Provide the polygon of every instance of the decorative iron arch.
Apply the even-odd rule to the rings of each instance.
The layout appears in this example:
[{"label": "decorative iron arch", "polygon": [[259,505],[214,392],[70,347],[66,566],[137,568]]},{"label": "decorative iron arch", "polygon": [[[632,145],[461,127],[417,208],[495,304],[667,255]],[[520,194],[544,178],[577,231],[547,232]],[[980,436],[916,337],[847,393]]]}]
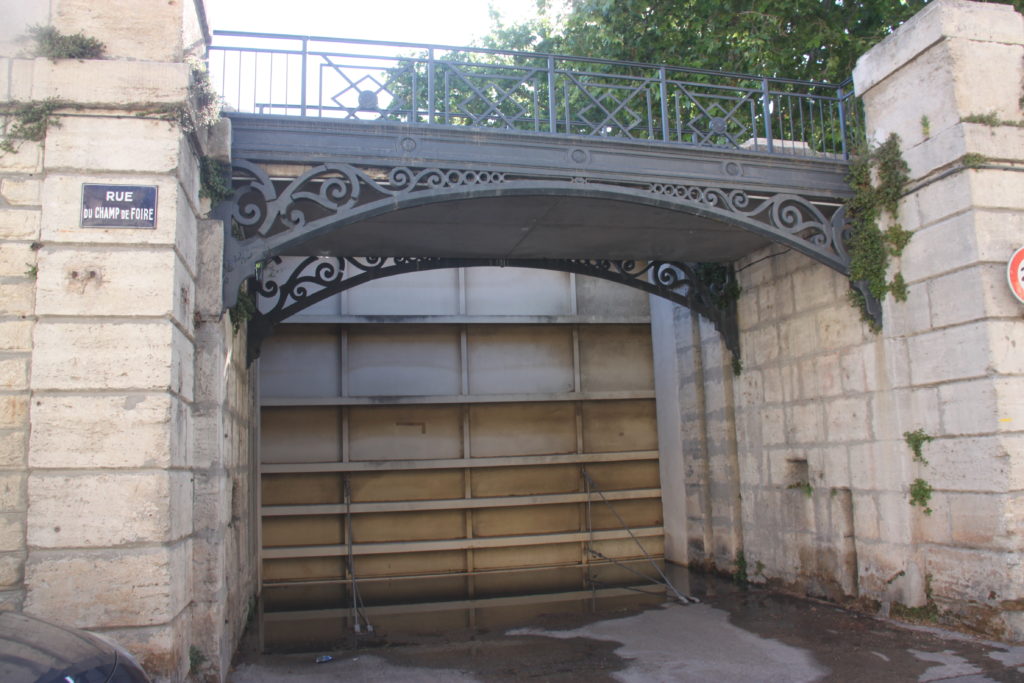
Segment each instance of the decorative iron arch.
[{"label": "decorative iron arch", "polygon": [[[213,214],[225,224],[224,305],[235,305],[242,283],[250,282],[250,292],[261,292],[266,284],[253,277],[261,265],[279,256],[311,254],[308,244],[351,225],[390,212],[441,202],[512,196],[556,196],[607,199],[677,211],[737,227],[793,249],[847,276],[851,259],[845,245],[850,236],[842,203],[832,194],[747,184],[741,178],[678,182],[647,174],[587,172],[580,168],[529,170],[522,167],[475,163],[463,167],[455,166],[333,161],[310,167],[296,177],[272,178],[262,166],[241,158],[233,163],[235,192],[230,200],[220,204]],[[551,259],[512,259],[500,254],[487,258],[402,254],[402,246],[396,244],[392,253],[364,253],[358,259],[350,255],[354,249],[335,248],[321,254],[335,258],[337,272],[360,270],[359,277],[342,276],[329,284],[334,293],[374,278],[420,270],[465,266],[511,265],[578,272],[637,287],[684,305],[713,321],[737,359],[739,350],[734,308],[724,313],[701,298],[713,292],[696,293],[701,286],[691,264],[657,259],[648,254],[633,260]],[[254,354],[276,323],[299,310],[296,300],[267,316],[259,312],[251,324]],[[662,267],[684,274],[665,285],[656,276],[652,283],[630,274],[642,263],[642,278]],[[876,321],[881,321],[881,307],[861,282],[851,285],[863,294]],[[331,295],[326,293],[306,305]],[[682,295],[673,286],[682,286]]]},{"label": "decorative iron arch", "polygon": [[317,303],[344,291],[376,279],[409,273],[462,267],[509,267],[551,270],[591,276],[639,289],[682,305],[712,322],[736,361],[740,357],[739,334],[736,316],[736,297],[730,295],[733,273],[728,268],[722,281],[710,283],[698,273],[699,265],[684,263],[570,259],[509,259],[412,257],[382,258],[305,257],[281,278],[252,276],[247,282],[249,295],[253,300],[253,309],[248,324],[248,362],[259,357],[262,344],[278,323]]}]

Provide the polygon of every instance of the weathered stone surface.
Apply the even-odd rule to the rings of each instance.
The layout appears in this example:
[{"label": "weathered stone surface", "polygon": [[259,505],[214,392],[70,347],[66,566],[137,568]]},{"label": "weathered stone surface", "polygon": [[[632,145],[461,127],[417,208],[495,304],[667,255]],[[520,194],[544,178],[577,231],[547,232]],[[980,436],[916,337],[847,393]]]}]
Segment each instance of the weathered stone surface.
[{"label": "weathered stone surface", "polygon": [[25,473],[16,471],[12,472],[0,472],[0,512],[24,512],[26,505],[25,490]]},{"label": "weathered stone surface", "polygon": [[87,117],[64,117],[61,126],[48,131],[45,143],[45,156],[48,170],[80,170],[88,172],[105,172],[174,173],[179,163],[181,131],[176,122],[138,118],[91,116]]},{"label": "weathered stone surface", "polygon": [[20,390],[28,388],[28,358],[23,356],[17,356],[15,357],[0,357],[0,390]]},{"label": "weathered stone surface", "polygon": [[116,316],[121,317],[135,316],[168,317],[175,313],[178,320],[185,317],[175,293],[175,269],[177,257],[172,248],[140,248],[126,249],[67,247],[56,246],[40,250],[36,311],[38,315]]},{"label": "weathered stone surface", "polygon": [[8,177],[0,180],[0,195],[10,206],[40,206],[41,182],[38,178],[16,177]]},{"label": "weathered stone surface", "polygon": [[23,429],[6,429],[0,430],[0,470],[21,470],[25,467],[27,459],[28,425],[25,425]]},{"label": "weathered stone surface", "polygon": [[32,405],[32,423],[30,465],[34,468],[60,468],[77,469],[100,468],[166,468],[184,466],[182,448],[172,448],[172,441],[185,429],[183,411],[177,407],[177,402],[168,393],[132,393],[121,395],[38,395]]},{"label": "weathered stone surface", "polygon": [[0,429],[20,429],[27,425],[28,413],[28,395],[0,395]]},{"label": "weathered stone surface", "polygon": [[25,566],[27,590],[26,611],[80,627],[106,629],[127,626],[160,625],[173,620],[187,606],[191,569],[191,545],[187,541],[168,546],[104,549],[32,550]]},{"label": "weathered stone surface", "polygon": [[19,282],[12,282],[0,283],[0,315],[28,317],[32,315],[34,307],[34,281],[26,278]]},{"label": "weathered stone surface", "polygon": [[31,99],[40,100],[54,97],[81,104],[101,103],[109,105],[143,105],[183,103],[186,98],[188,79],[188,68],[184,63],[104,60],[60,60],[56,61],[40,58],[32,61]]},{"label": "weathered stone surface", "polygon": [[13,209],[5,208],[0,210],[0,239],[29,240],[38,237],[40,229],[40,214],[39,210]]},{"label": "weathered stone surface", "polygon": [[41,321],[37,324],[35,334],[35,354],[32,372],[33,390],[131,389],[146,390],[179,389],[182,367],[173,361],[172,341],[176,332],[170,321],[89,323]]},{"label": "weathered stone surface", "polygon": [[34,323],[29,320],[4,320],[0,322],[0,351],[30,351],[32,348],[32,334]]},{"label": "weathered stone surface", "polygon": [[[28,543],[38,548],[83,547],[101,547],[175,540],[191,530],[191,476],[185,472],[151,471],[56,473],[36,471],[29,476],[28,487],[32,506],[28,519]],[[93,514],[81,514],[86,509]]]}]

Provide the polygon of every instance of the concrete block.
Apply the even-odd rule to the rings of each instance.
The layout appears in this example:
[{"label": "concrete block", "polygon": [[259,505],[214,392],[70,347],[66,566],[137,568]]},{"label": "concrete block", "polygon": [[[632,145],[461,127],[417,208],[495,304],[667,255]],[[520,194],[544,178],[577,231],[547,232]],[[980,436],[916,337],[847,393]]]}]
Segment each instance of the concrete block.
[{"label": "concrete block", "polygon": [[906,199],[906,203],[916,205],[917,220],[913,223],[907,220],[907,225],[918,225],[925,227],[944,221],[957,214],[963,213],[974,207],[971,184],[969,174],[977,171],[962,171],[940,179],[921,188]]},{"label": "concrete block", "polygon": [[173,333],[171,377],[171,389],[187,402],[192,402],[194,395],[194,374],[195,370],[194,347],[192,341],[177,328],[173,328]]},{"label": "concrete block", "polygon": [[[976,435],[989,434],[998,430],[1003,425],[1000,421],[1002,413],[998,401],[995,382],[991,377],[981,379],[944,385],[939,388],[939,404],[941,411],[942,433],[948,435]],[[1019,406],[1015,412],[1019,412],[1018,419],[1024,421],[1024,407]]]},{"label": "concrete block", "polygon": [[98,5],[84,0],[60,0],[53,17],[53,23],[60,30],[73,33],[85,26],[102,27],[102,35],[96,36],[103,40],[106,46],[105,53],[109,59],[130,60],[141,60],[161,62],[181,60],[183,53],[183,7],[189,3],[161,3],[150,8],[151,12],[140,13],[134,0],[109,0]]},{"label": "concrete block", "polygon": [[10,391],[11,390],[22,390],[28,388],[28,357],[0,357],[0,390]]},{"label": "concrete block", "polygon": [[32,371],[32,386],[34,390],[56,389],[73,390],[93,389],[116,390],[161,390],[170,387],[177,389],[181,370],[172,364],[174,329],[170,322],[139,322],[81,323],[48,321],[38,323],[35,332],[35,352]]},{"label": "concrete block", "polygon": [[[14,153],[6,152],[0,156],[0,173],[34,174],[42,172],[42,144],[27,141],[20,144]],[[0,78],[1,82],[7,75],[6,70]],[[0,82],[0,93],[4,88]],[[4,99],[1,93],[0,99]]]},{"label": "concrete block", "polygon": [[0,283],[0,315],[17,316],[27,317],[33,314],[34,305],[35,283],[32,279],[22,279],[21,281]]},{"label": "concrete block", "polygon": [[812,267],[805,267],[795,271],[792,276],[795,307],[799,311],[806,311],[825,305],[834,303],[834,288],[831,275],[835,272],[819,263]]},{"label": "concrete block", "polygon": [[92,630],[112,638],[133,655],[149,675],[156,680],[175,680],[181,677],[181,673],[190,670],[189,648],[192,643],[204,641],[196,641],[191,611],[185,611],[167,623],[153,626],[93,629]]},{"label": "concrete block", "polygon": [[1013,546],[1012,530],[1008,528],[1006,512],[1007,500],[1006,495],[967,493],[948,494],[952,529],[952,541],[957,545],[968,547],[984,547],[1010,550]]},{"label": "concrete block", "polygon": [[0,247],[0,278],[21,278],[26,277],[26,272],[36,260],[36,254],[27,242],[1,242]]},{"label": "concrete block", "polygon": [[183,103],[186,99],[189,76],[188,67],[184,63],[98,60],[51,60],[40,58],[34,60],[31,99],[40,100],[55,97],[75,103],[91,104],[98,103],[121,105],[140,104],[144,105]]},{"label": "concrete block", "polygon": [[[0,553],[0,586],[4,589],[17,588],[21,588],[23,584],[25,553],[23,550],[16,552],[10,552]],[[20,605],[15,607],[5,607],[2,609],[20,609]]]},{"label": "concrete block", "polygon": [[215,220],[203,220],[198,222],[197,275],[198,281],[196,307],[203,316],[219,316],[224,311],[221,287],[223,275],[223,222]]},{"label": "concrete block", "polygon": [[24,551],[25,547],[25,514],[20,512],[18,513],[6,513],[0,514],[0,553],[4,553],[14,551]]},{"label": "concrete block", "polygon": [[[150,177],[141,182],[138,176],[131,175],[103,173],[72,175],[49,173],[42,184],[45,200],[42,210],[42,226],[41,237],[46,243],[59,242],[90,243],[107,245],[120,244],[153,244],[174,245],[177,239],[178,203],[184,201],[175,177]],[[156,185],[158,190],[157,211],[157,225],[155,229],[113,228],[82,228],[80,214],[82,187],[83,183],[94,183],[120,185]]]},{"label": "concrete block", "polygon": [[[980,256],[976,237],[978,212],[969,210],[915,231],[900,259],[900,269],[908,283],[915,283],[944,273],[961,269],[976,262]],[[908,227],[910,222],[905,222],[903,227]]]},{"label": "concrete block", "polygon": [[25,474],[21,472],[0,472],[0,512],[24,512],[26,507],[25,488]]},{"label": "concrete block", "polygon": [[846,392],[859,393],[873,390],[875,386],[874,378],[875,378],[877,361],[875,344],[862,344],[845,350],[842,354],[838,354],[842,390]]},{"label": "concrete block", "polygon": [[45,143],[45,157],[48,170],[80,170],[88,172],[129,172],[174,174],[177,167],[182,135],[176,122],[140,118],[91,116],[87,117],[64,117],[61,126],[48,131]]},{"label": "concrete block", "polygon": [[105,549],[37,550],[30,552],[25,568],[26,592],[26,610],[39,616],[52,618],[78,627],[98,629],[163,624],[173,620],[188,604],[187,590],[190,583],[191,548],[189,543],[183,542],[169,546]]},{"label": "concrete block", "polygon": [[959,495],[941,491],[936,491],[927,505],[932,510],[932,514],[922,514],[919,508],[913,515],[913,521],[917,534],[918,540],[925,543],[942,544],[947,544],[953,543],[951,501]]},{"label": "concrete block", "polygon": [[933,326],[939,328],[976,321],[986,315],[986,298],[982,281],[982,265],[942,275],[928,284]]},{"label": "concrete block", "polygon": [[912,336],[929,330],[933,327],[931,318],[930,291],[927,283],[915,283],[907,286],[907,302],[898,302],[888,296],[883,302],[884,334],[895,336]]},{"label": "concrete block", "polygon": [[0,395],[0,429],[22,429],[28,424],[28,402],[29,400],[27,395]]},{"label": "concrete block", "polygon": [[907,340],[910,359],[911,381],[917,385],[985,376],[992,364],[988,352],[988,324],[980,322],[964,325],[938,330],[913,337]]},{"label": "concrete block", "polygon": [[817,312],[814,320],[818,330],[818,339],[822,348],[831,350],[845,348],[862,343],[865,339],[865,335],[869,333],[865,324],[860,320],[859,313],[844,300]]},{"label": "concrete block", "polygon": [[955,437],[938,439],[924,446],[930,466],[922,476],[935,488],[952,491],[995,492],[1006,492],[1010,484],[1010,455],[1002,438],[997,436],[980,437]]},{"label": "concrete block", "polygon": [[1020,235],[1024,233],[1024,211],[1009,212],[980,209],[975,209],[968,214],[975,231],[975,239],[977,243],[977,258],[982,261],[1006,264],[1013,252],[1020,246]]},{"label": "concrete block", "polygon": [[187,463],[174,459],[177,449],[172,448],[172,441],[186,427],[182,423],[182,411],[176,408],[177,403],[168,393],[134,394],[124,395],[37,395],[31,409],[33,428],[30,439],[30,465],[34,468],[55,468],[78,469],[101,468],[159,468],[182,467]]},{"label": "concrete block", "polygon": [[32,347],[32,333],[34,325],[34,321],[28,320],[7,320],[5,321],[0,321],[0,351],[31,351]]},{"label": "concrete block", "polygon": [[176,208],[177,214],[175,229],[174,243],[180,255],[181,259],[194,278],[198,272],[198,219],[187,194],[181,190],[179,185]]},{"label": "concrete block", "polygon": [[763,327],[752,331],[741,340],[741,347],[748,350],[753,367],[758,367],[776,359],[779,354],[779,330],[774,326],[769,327]]},{"label": "concrete block", "polygon": [[969,184],[974,207],[985,209],[1001,209],[1020,210],[1024,204],[1024,178],[1020,177],[1021,173],[995,169],[978,168],[964,171]]},{"label": "concrete block", "polygon": [[820,349],[818,339],[818,323],[816,317],[812,315],[799,315],[801,316],[788,318],[780,323],[780,341],[782,354],[789,358],[796,358],[810,354]]},{"label": "concrete block", "polygon": [[0,180],[0,197],[12,206],[39,206],[41,202],[41,189],[42,181],[35,178],[7,177]]},{"label": "concrete block", "polygon": [[981,4],[962,0],[947,0],[928,5],[858,60],[854,73],[854,78],[857,94],[862,95],[948,36],[970,40],[1012,44],[1020,41],[1021,17],[1008,5]]},{"label": "concrete block", "polygon": [[911,480],[911,459],[903,453],[903,443],[887,442],[869,442],[849,445],[849,451],[851,482],[854,489],[863,492],[869,491],[879,494],[886,492],[905,497],[906,488]]},{"label": "concrete block", "polygon": [[785,434],[787,443],[800,444],[814,443],[824,441],[824,431],[822,423],[822,414],[821,405],[815,401],[810,403],[794,404],[789,406],[786,412],[786,421]]},{"label": "concrete block", "polygon": [[858,397],[833,399],[825,402],[825,431],[828,437],[819,439],[831,443],[846,442],[858,442],[870,440],[872,435],[867,399]]},{"label": "concrete block", "polygon": [[65,474],[37,471],[29,474],[28,489],[32,504],[28,517],[27,533],[29,545],[38,548],[85,547],[104,547],[175,540],[191,530],[191,482],[189,473],[164,471],[84,473]]},{"label": "concrete block", "polygon": [[1004,320],[988,321],[987,328],[989,339],[990,367],[992,372],[1003,375],[1019,375],[1024,374],[1024,355],[1021,351],[1024,346],[1024,331],[1019,320]]},{"label": "concrete block", "polygon": [[170,316],[180,305],[174,293],[177,255],[172,248],[130,248],[112,249],[108,247],[74,248],[55,246],[45,248],[40,252],[36,309],[37,315],[118,316],[140,316],[161,317]]},{"label": "concrete block", "polygon": [[29,240],[38,238],[40,230],[40,211],[30,209],[13,209],[5,208],[0,210],[0,239]]},{"label": "concrete block", "polygon": [[23,470],[27,459],[27,444],[28,424],[24,429],[18,430],[6,429],[0,431],[0,470]]},{"label": "concrete block", "polygon": [[963,600],[974,601],[984,604],[991,602],[991,594],[998,596],[1014,592],[1013,584],[1008,581],[1007,565],[1015,560],[1013,555],[1002,551],[961,548],[950,546],[933,546],[928,549],[926,559],[927,571],[931,576],[931,589],[941,603],[942,599],[958,601]]}]

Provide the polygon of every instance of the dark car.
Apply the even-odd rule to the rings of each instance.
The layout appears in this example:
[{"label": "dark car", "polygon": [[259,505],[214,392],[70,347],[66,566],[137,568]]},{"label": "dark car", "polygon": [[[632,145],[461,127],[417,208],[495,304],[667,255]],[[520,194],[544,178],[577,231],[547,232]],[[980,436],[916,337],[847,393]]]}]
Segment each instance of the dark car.
[{"label": "dark car", "polygon": [[6,683],[149,683],[149,678],[131,655],[115,643],[101,636],[14,612],[0,612],[0,681]]}]

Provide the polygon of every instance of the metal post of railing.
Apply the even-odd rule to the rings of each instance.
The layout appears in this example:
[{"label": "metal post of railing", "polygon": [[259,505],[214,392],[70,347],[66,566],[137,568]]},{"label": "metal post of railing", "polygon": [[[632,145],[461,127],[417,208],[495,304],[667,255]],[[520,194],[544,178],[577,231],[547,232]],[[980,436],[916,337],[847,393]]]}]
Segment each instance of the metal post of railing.
[{"label": "metal post of railing", "polygon": [[435,75],[434,70],[435,66],[434,57],[434,52],[433,48],[428,48],[427,77],[427,86],[428,90],[427,99],[427,123],[434,123],[434,116],[436,100],[435,99]]},{"label": "metal post of railing", "polygon": [[659,71],[660,106],[661,110],[661,118],[662,140],[666,142],[669,141],[668,97],[667,94],[667,75],[665,67],[663,65]]},{"label": "metal post of railing", "polygon": [[307,113],[307,73],[308,51],[308,37],[302,39],[301,84],[301,101],[300,108],[301,116],[305,117]]},{"label": "metal post of railing", "polygon": [[767,78],[762,78],[762,105],[765,124],[764,124],[766,139],[767,151],[772,154],[773,151],[772,113],[770,103],[770,97],[769,82]]},{"label": "metal post of railing", "polygon": [[548,56],[547,61],[547,77],[549,97],[548,96],[549,114],[549,133],[557,133],[557,107],[555,93],[555,68],[553,56]]},{"label": "metal post of railing", "polygon": [[839,119],[841,142],[841,146],[843,159],[849,159],[846,136],[845,113],[845,99],[842,86],[837,89],[837,96],[839,107]]}]

